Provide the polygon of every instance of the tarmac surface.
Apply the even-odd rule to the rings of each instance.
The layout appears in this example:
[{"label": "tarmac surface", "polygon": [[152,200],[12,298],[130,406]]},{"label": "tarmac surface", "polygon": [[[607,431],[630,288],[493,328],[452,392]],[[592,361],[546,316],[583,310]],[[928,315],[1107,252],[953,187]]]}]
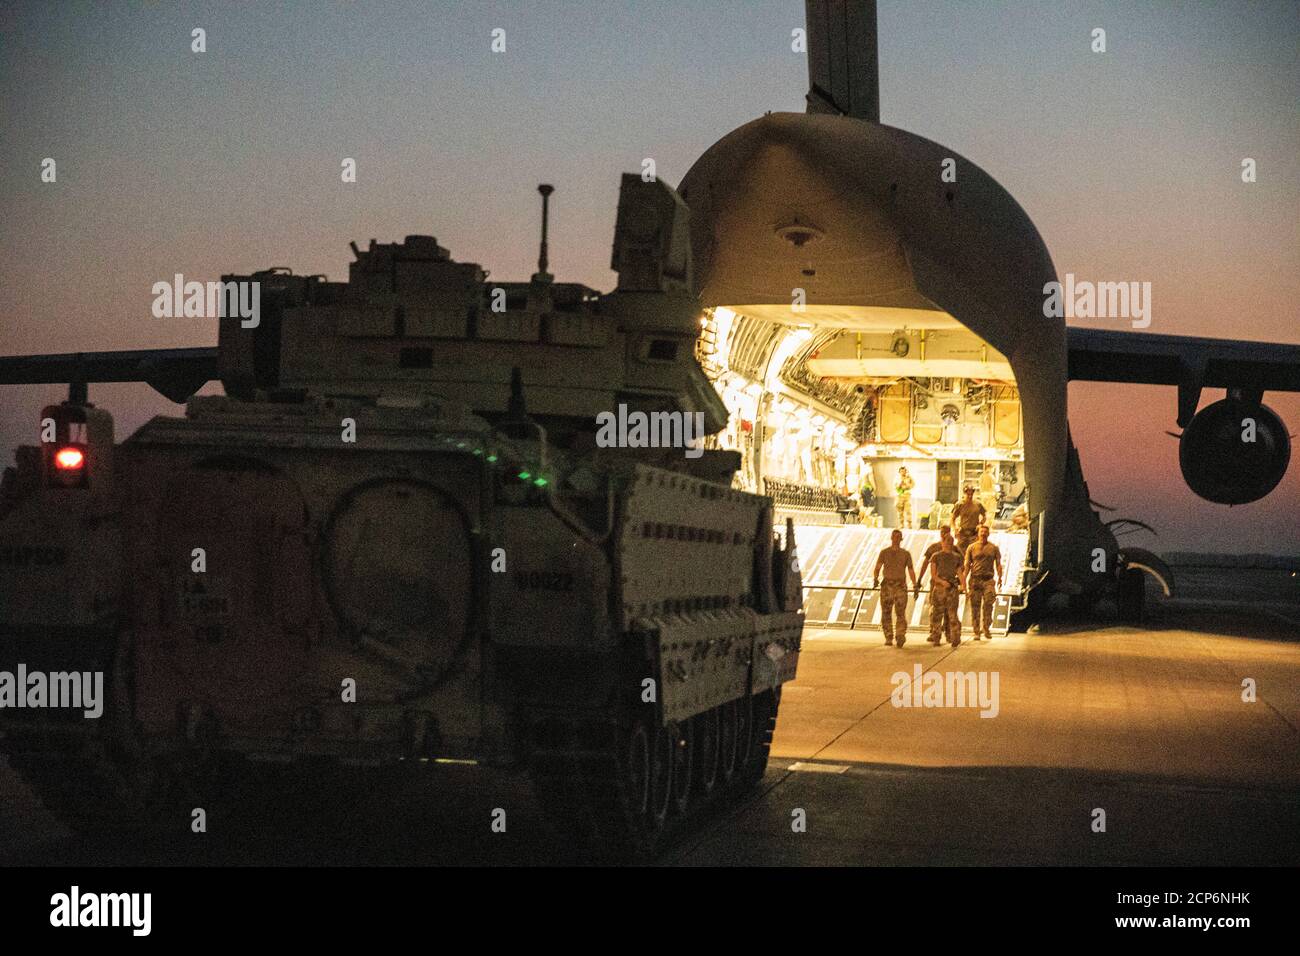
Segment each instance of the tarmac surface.
[{"label": "tarmac surface", "polygon": [[[901,650],[869,632],[807,631],[797,680],[785,687],[770,771],[760,787],[738,807],[704,822],[662,855],[667,865],[994,865],[1300,865],[1300,615],[1285,604],[1257,610],[1192,604],[1167,606],[1147,629],[1054,621],[1034,632],[933,649],[916,630]],[[48,816],[17,776],[0,761],[0,864],[54,865],[283,864],[528,864],[582,862],[549,833],[525,783],[513,776],[460,766],[442,766],[391,791],[364,777],[343,782],[287,781],[236,826],[193,835],[184,820],[176,837],[124,843],[109,836],[91,841],[72,836]],[[896,707],[890,694],[914,681],[916,664],[928,675],[983,674],[988,693],[997,674],[996,717],[981,717],[978,706]],[[492,833],[489,821],[495,808],[507,809],[506,833]],[[1243,680],[1253,679],[1258,700],[1243,701]],[[1096,833],[1097,810],[1105,812],[1105,831]]]},{"label": "tarmac surface", "polygon": [[[1300,865],[1300,624],[1222,619],[1219,614],[1196,613],[1168,621],[1159,629],[1058,627],[951,648],[931,648],[918,633],[901,649],[846,638],[844,630],[808,633],[797,681],[787,687],[774,748],[780,772],[769,774],[764,795],[725,827],[709,832],[676,856],[681,863],[818,864]],[[998,672],[999,706],[996,717],[982,718],[977,707],[894,707],[890,677],[900,671],[910,680],[918,662],[927,672]],[[791,816],[800,806],[807,811],[807,832],[791,833]],[[1258,701],[1244,703],[1242,681],[1254,679]],[[1105,810],[1105,832],[1093,832],[1096,809]]]}]

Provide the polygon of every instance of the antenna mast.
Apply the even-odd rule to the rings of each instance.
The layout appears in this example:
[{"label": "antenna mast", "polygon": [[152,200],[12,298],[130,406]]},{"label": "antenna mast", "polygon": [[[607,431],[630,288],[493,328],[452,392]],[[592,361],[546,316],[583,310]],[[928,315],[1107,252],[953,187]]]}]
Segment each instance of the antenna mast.
[{"label": "antenna mast", "polygon": [[553,278],[548,271],[548,232],[549,198],[555,188],[549,184],[540,184],[537,188],[543,199],[541,238],[538,266],[538,273],[533,276],[534,280],[550,282]]}]

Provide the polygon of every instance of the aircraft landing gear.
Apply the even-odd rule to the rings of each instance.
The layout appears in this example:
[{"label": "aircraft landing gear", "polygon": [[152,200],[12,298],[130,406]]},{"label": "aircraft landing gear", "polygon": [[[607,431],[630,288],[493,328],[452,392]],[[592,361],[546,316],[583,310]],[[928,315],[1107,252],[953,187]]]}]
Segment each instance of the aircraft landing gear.
[{"label": "aircraft landing gear", "polygon": [[1121,621],[1128,624],[1139,625],[1143,623],[1145,606],[1145,573],[1135,568],[1123,568],[1118,572],[1116,601]]},{"label": "aircraft landing gear", "polygon": [[1026,633],[1034,625],[1040,622],[1045,615],[1051,596],[1048,588],[1038,586],[1046,580],[1046,574],[1025,590],[1025,606],[1012,613],[1009,630],[1015,633]]},{"label": "aircraft landing gear", "polygon": [[1075,595],[1069,595],[1068,604],[1071,614],[1077,617],[1087,617],[1093,615],[1099,596],[1093,592],[1086,592]]}]

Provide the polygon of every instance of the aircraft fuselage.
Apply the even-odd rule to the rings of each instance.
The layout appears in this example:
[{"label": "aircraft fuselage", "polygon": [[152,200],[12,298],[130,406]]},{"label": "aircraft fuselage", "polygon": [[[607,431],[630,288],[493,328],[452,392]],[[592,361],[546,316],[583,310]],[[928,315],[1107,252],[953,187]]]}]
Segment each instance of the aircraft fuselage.
[{"label": "aircraft fuselage", "polygon": [[[1073,593],[1097,588],[1112,580],[1117,545],[1091,508],[1068,428],[1066,329],[1064,319],[1044,314],[1044,286],[1058,277],[1044,242],[1024,210],[991,176],[950,149],[899,129],[840,115],[772,113],[734,130],[705,152],[684,178],[679,190],[692,210],[692,247],[696,284],[703,306],[791,305],[801,289],[808,306],[861,307],[896,315],[945,312],[1009,359],[1022,400],[1026,475],[1041,570],[1051,571],[1055,587]],[[1105,573],[1097,574],[1096,548],[1106,551]],[[821,322],[813,308],[799,322]]]}]

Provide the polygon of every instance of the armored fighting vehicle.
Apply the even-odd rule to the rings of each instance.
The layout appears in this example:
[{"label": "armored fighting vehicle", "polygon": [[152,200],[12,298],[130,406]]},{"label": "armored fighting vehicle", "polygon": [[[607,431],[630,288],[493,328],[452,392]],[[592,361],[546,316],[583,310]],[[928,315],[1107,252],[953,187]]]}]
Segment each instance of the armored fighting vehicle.
[{"label": "armored fighting vehicle", "polygon": [[[526,283],[496,283],[425,235],[357,249],[346,284],[274,269],[222,281],[258,284],[260,314],[221,317],[217,348],[0,359],[0,382],[70,382],[70,400],[41,412],[42,442],[19,450],[0,491],[0,670],[57,675],[103,673],[106,701],[101,717],[14,700],[0,710],[4,751],[49,807],[70,824],[188,824],[188,800],[209,798],[240,765],[322,760],[374,767],[448,758],[526,771],[563,835],[609,854],[644,857],[690,817],[736,796],[763,776],[783,682],[794,678],[804,617],[792,529],[773,529],[771,500],[731,488],[738,453],[684,444],[686,415],[710,435],[725,426],[726,411],[693,355],[700,311],[692,292],[687,207],[669,186],[628,175],[622,181],[612,261],[619,282],[611,294],[553,280],[546,265],[545,185],[540,270]],[[117,444],[110,415],[89,402],[88,381],[146,380],[175,400],[187,400],[185,418],[157,417]],[[602,440],[600,422],[614,415],[649,428],[609,430],[625,440]],[[192,394],[218,378],[225,395]]]}]

